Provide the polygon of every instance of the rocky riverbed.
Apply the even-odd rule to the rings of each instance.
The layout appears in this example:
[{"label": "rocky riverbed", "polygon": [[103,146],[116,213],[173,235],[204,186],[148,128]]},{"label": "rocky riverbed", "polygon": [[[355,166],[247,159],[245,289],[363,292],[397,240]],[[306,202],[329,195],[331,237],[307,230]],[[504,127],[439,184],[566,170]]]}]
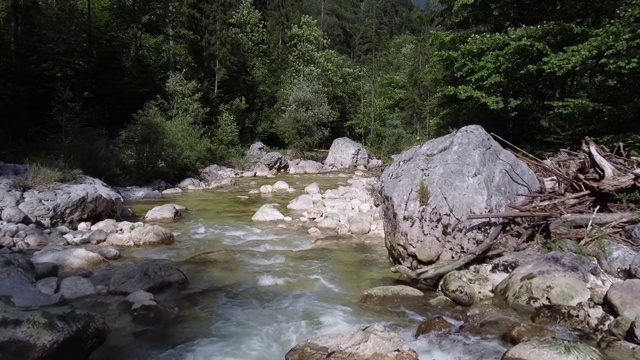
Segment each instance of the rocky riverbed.
[{"label": "rocky riverbed", "polygon": [[212,165],[198,175],[174,185],[159,181],[147,187],[112,188],[96,179],[81,177],[77,184],[54,184],[24,191],[13,184],[30,169],[22,165],[2,164],[0,180],[0,296],[2,300],[0,352],[12,358],[173,359],[326,359],[329,355],[347,359],[594,359],[637,359],[640,334],[638,300],[640,259],[634,249],[612,241],[602,241],[602,255],[594,257],[582,251],[550,249],[534,244],[523,249],[509,248],[514,239],[497,238],[498,251],[487,257],[486,241],[500,224],[493,221],[466,219],[467,215],[501,210],[542,186],[532,171],[491,139],[480,127],[470,127],[402,153],[378,176],[381,163],[350,139],[337,139],[325,162],[289,160],[257,143],[248,151],[256,166],[246,171]]}]

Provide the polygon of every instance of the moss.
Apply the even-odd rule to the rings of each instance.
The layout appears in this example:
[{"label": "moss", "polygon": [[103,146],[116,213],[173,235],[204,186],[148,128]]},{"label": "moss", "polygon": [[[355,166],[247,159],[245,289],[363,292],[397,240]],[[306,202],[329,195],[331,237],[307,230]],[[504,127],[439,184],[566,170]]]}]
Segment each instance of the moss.
[{"label": "moss", "polygon": [[426,206],[430,198],[430,193],[428,188],[423,179],[421,179],[419,185],[419,201],[421,206]]}]

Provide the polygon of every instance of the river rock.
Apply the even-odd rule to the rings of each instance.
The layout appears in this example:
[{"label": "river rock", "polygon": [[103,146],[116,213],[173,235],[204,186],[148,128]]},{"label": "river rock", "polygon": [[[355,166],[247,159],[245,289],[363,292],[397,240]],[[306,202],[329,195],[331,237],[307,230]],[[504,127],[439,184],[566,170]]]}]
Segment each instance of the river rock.
[{"label": "river rock", "polygon": [[162,318],[162,314],[160,308],[156,302],[152,300],[147,300],[134,303],[131,308],[130,314],[133,321],[135,323],[148,326],[157,324]]},{"label": "river rock", "polygon": [[285,357],[286,360],[323,360],[327,359],[362,360],[418,360],[417,353],[409,347],[401,337],[384,329],[381,325],[363,327],[358,331],[352,334],[344,334],[330,335],[313,338],[305,341],[297,345],[288,352]]},{"label": "river rock", "polygon": [[631,278],[640,279],[640,253],[638,253],[634,258],[631,263],[629,267],[629,275]]},{"label": "river rock", "polygon": [[[103,230],[108,233],[109,233],[116,230],[118,226],[118,224],[116,220],[112,219],[106,219],[104,220],[96,223],[92,225],[90,225],[90,230],[92,231]],[[79,227],[78,230],[82,230]]]},{"label": "river rock", "polygon": [[163,197],[160,191],[147,187],[129,186],[131,187],[123,187],[115,188],[116,191],[122,196],[125,201],[133,201],[153,199],[158,199]]},{"label": "river rock", "polygon": [[314,182],[306,186],[304,190],[305,192],[305,193],[313,195],[316,194],[320,194],[321,192],[321,190],[319,184]]},{"label": "river rock", "polygon": [[59,270],[58,264],[52,263],[42,262],[44,263],[33,263],[33,267],[35,271],[35,279],[37,280],[49,277],[57,277]]},{"label": "river rock", "polygon": [[[46,295],[39,291],[33,284],[34,280],[33,274],[21,268],[10,266],[0,267],[0,297],[7,297],[9,301],[13,306],[20,307],[36,307],[54,305],[60,301],[60,297]],[[2,302],[0,302],[1,307]]]},{"label": "river rock", "polygon": [[187,211],[186,207],[174,204],[167,204],[159,206],[150,209],[145,215],[145,221],[172,221],[177,219],[181,217],[183,213]]},{"label": "river rock", "polygon": [[193,190],[198,189],[202,189],[207,187],[206,184],[199,180],[194,178],[187,178],[178,184],[176,187],[182,189]]},{"label": "river rock", "polygon": [[172,188],[162,191],[162,195],[175,195],[183,193],[183,191],[181,188],[175,187],[177,188]]},{"label": "river rock", "polygon": [[462,306],[470,306],[476,302],[479,297],[475,288],[469,284],[462,273],[457,271],[453,271],[445,275],[441,281],[439,286],[439,290],[442,294],[450,299],[455,303]]},{"label": "river rock", "polygon": [[283,181],[277,181],[273,186],[273,191],[276,192],[285,192],[290,190],[291,188],[288,183],[287,183]]},{"label": "river rock", "polygon": [[627,333],[627,339],[632,342],[636,344],[640,344],[640,315],[638,315],[632,323]]},{"label": "river rock", "polygon": [[299,211],[303,211],[311,209],[314,205],[313,201],[313,197],[310,195],[301,195],[295,199],[291,201],[287,207],[289,209]]},{"label": "river rock", "polygon": [[35,360],[54,359],[79,360],[88,358],[91,352],[105,341],[109,331],[109,327],[101,316],[85,312],[63,308],[58,308],[35,311],[18,311],[6,308],[0,311],[0,354],[8,359],[31,359]]},{"label": "river rock", "polygon": [[220,183],[225,180],[234,178],[239,176],[240,174],[237,170],[217,165],[211,165],[200,171],[200,175],[206,182],[210,183]]},{"label": "river rock", "polygon": [[132,226],[124,226],[127,224],[120,223],[117,231],[108,235],[106,242],[107,244],[115,246],[128,246],[126,247],[149,245],[164,245],[171,244],[175,241],[175,237],[172,232],[158,225],[141,224],[139,227],[129,223]]},{"label": "river rock", "polygon": [[260,142],[255,142],[257,143],[252,144],[246,153],[246,157],[251,161],[257,161],[267,154],[268,150],[268,148],[264,143]]},{"label": "river rock", "polygon": [[538,360],[542,359],[547,360],[604,360],[602,354],[594,348],[588,345],[578,342],[554,338],[547,338],[545,339],[535,340],[521,343],[510,349],[503,355],[502,360]]},{"label": "river rock", "polygon": [[551,252],[518,267],[504,280],[496,288],[496,294],[503,298],[511,305],[523,305],[535,308],[545,305],[569,305],[574,306],[581,302],[586,302],[591,296],[590,288],[606,287],[605,281],[596,263],[588,258],[569,252]]},{"label": "river rock", "polygon": [[511,344],[516,345],[525,342],[552,337],[554,334],[554,332],[544,325],[525,322],[513,325],[508,331],[503,334],[502,338],[507,342]]},{"label": "river rock", "polygon": [[429,334],[435,332],[448,332],[454,330],[455,326],[449,322],[442,316],[432,317],[423,319],[419,325],[417,329],[415,334],[415,338],[418,338],[419,336]]},{"label": "river rock", "polygon": [[484,339],[493,339],[502,335],[515,325],[522,322],[521,318],[513,313],[487,304],[478,304],[468,310],[464,320],[464,324],[460,327],[459,332]]},{"label": "river rock", "polygon": [[334,140],[330,148],[329,153],[324,163],[325,166],[332,170],[348,169],[362,165],[366,166],[369,161],[369,154],[362,146],[362,145],[348,138],[344,137],[342,138],[338,138]]},{"label": "river rock", "polygon": [[619,278],[626,278],[630,276],[631,269],[634,259],[638,254],[636,251],[618,242],[607,239],[603,239],[595,243],[592,247],[592,251],[594,251],[599,264],[606,273]]},{"label": "river rock", "polygon": [[104,230],[100,229],[97,230],[93,231],[88,237],[89,242],[93,244],[99,244],[105,242],[109,233]]},{"label": "river rock", "polygon": [[282,221],[286,217],[271,204],[266,204],[259,208],[259,209],[252,217],[252,221],[256,222],[277,221]]},{"label": "river rock", "polygon": [[23,194],[24,201],[18,206],[21,210],[30,215],[35,216],[38,220],[48,223],[52,226],[64,225],[76,227],[80,222],[90,219],[96,219],[115,218],[119,217],[123,207],[123,197],[101,181],[87,176],[82,176],[76,184],[60,184],[56,183],[43,188],[30,189]]},{"label": "river rock", "polygon": [[396,285],[394,286],[381,286],[365,290],[360,298],[360,302],[366,304],[385,305],[404,300],[415,298],[424,298],[424,292],[412,287],[404,285]]},{"label": "river rock", "polygon": [[260,160],[260,164],[264,165],[268,170],[272,170],[279,171],[287,170],[288,166],[288,162],[285,157],[281,154],[277,152],[270,152],[263,156]]},{"label": "river rock", "polygon": [[630,319],[634,319],[640,315],[640,294],[640,279],[628,279],[623,282],[612,284],[607,293],[605,299],[605,305],[608,306],[612,313],[617,316],[624,316]]},{"label": "river rock", "polygon": [[633,321],[623,316],[619,316],[609,323],[608,328],[610,334],[621,340],[625,339],[630,329],[632,322]]},{"label": "river rock", "polygon": [[291,174],[317,174],[323,171],[323,165],[317,162],[309,160],[302,160],[298,162],[289,162],[289,166],[288,171]]},{"label": "river rock", "polygon": [[46,295],[54,295],[56,292],[58,288],[58,278],[56,277],[47,277],[49,278],[44,278],[37,281],[35,285],[36,288],[42,293]]},{"label": "river rock", "polygon": [[115,272],[109,284],[109,292],[113,294],[130,294],[140,290],[148,292],[158,291],[168,287],[172,287],[182,289],[188,285],[188,280],[184,273],[179,269],[173,266],[152,262],[132,265],[124,267]]},{"label": "river rock", "polygon": [[95,286],[89,279],[78,276],[71,276],[65,278],[61,280],[60,285],[60,291],[63,297],[68,300],[72,300],[88,296],[95,295],[97,291]]},{"label": "river rock", "polygon": [[104,258],[108,260],[116,260],[120,258],[120,253],[116,248],[109,246],[95,246],[91,247],[88,247],[87,250],[91,251],[98,254]]},{"label": "river rock", "polygon": [[608,341],[608,342],[600,344],[602,353],[607,356],[607,360],[640,360],[640,346],[626,341]]},{"label": "river rock", "polygon": [[66,249],[54,248],[46,248],[35,253],[34,254],[31,260],[34,263],[53,263],[57,265],[60,271],[68,271],[92,269],[106,264],[107,260],[98,254],[81,248],[70,248]]},{"label": "river rock", "polygon": [[20,223],[28,225],[32,223],[31,218],[23,211],[17,207],[5,207],[1,213],[1,220],[10,223]]},{"label": "river rock", "polygon": [[367,215],[363,213],[358,213],[350,220],[349,225],[349,230],[352,234],[359,235],[365,235],[369,233],[371,229],[371,218]]},{"label": "river rock", "polygon": [[29,244],[27,245],[31,248],[41,248],[49,244],[49,237],[44,234],[33,233],[28,235],[24,238],[24,243]]},{"label": "river rock", "polygon": [[506,211],[509,205],[525,200],[520,194],[527,194],[540,189],[537,177],[527,165],[497,143],[479,126],[466,126],[452,134],[429,141],[395,156],[394,162],[383,171],[380,180],[379,190],[376,194],[376,203],[382,207],[387,247],[391,258],[394,262],[413,269],[417,263],[427,264],[444,263],[456,259],[474,249],[485,240],[489,231],[486,227],[478,226],[483,220],[468,220],[466,215]]},{"label": "river rock", "polygon": [[133,304],[137,303],[141,303],[147,301],[152,301],[155,299],[153,294],[150,293],[145,291],[139,290],[128,295],[126,299],[125,300]]}]

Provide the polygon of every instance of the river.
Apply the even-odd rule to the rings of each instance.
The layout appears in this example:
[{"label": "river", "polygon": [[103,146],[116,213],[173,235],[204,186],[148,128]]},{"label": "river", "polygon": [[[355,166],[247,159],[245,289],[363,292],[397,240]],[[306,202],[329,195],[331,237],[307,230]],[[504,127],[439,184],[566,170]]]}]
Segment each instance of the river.
[{"label": "river", "polygon": [[159,204],[172,202],[189,207],[190,212],[178,222],[166,226],[177,232],[176,243],[170,246],[137,248],[124,250],[118,263],[136,262],[153,259],[169,261],[181,268],[190,279],[189,289],[179,294],[157,295],[158,303],[179,308],[179,315],[155,327],[132,325],[120,300],[106,298],[102,303],[89,306],[109,317],[112,328],[107,342],[92,354],[91,359],[151,359],[158,360],[181,359],[265,359],[283,359],[287,351],[297,343],[310,337],[340,332],[352,332],[362,325],[381,323],[405,337],[411,347],[425,360],[480,360],[499,359],[506,349],[496,340],[483,340],[466,335],[429,335],[414,339],[413,334],[420,321],[427,315],[442,314],[425,303],[409,308],[392,304],[384,309],[362,305],[357,301],[364,290],[375,286],[399,284],[399,277],[390,272],[383,239],[338,239],[315,245],[304,229],[252,223],[251,216],[264,203],[278,203],[282,212],[287,213],[286,204],[312,182],[318,182],[323,189],[334,188],[345,181],[344,176],[279,176],[298,191],[294,193],[269,196],[248,194],[251,180],[260,184],[273,183],[275,179],[242,179],[237,186],[223,191],[190,192],[169,199],[133,204],[134,210],[138,215]]}]

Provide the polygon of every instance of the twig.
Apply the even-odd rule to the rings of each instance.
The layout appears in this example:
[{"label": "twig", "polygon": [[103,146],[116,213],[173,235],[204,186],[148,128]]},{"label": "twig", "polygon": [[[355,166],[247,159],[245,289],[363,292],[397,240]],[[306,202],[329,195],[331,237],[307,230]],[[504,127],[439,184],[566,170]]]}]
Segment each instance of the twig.
[{"label": "twig", "polygon": [[601,206],[597,206],[594,211],[589,222],[587,226],[585,238],[580,242],[580,245],[584,245],[584,244],[587,240],[588,235],[591,229],[593,223],[593,219],[598,211],[600,207]]},{"label": "twig", "polygon": [[555,215],[547,212],[533,213],[535,212],[507,212],[505,213],[499,213],[477,214],[473,214],[467,215],[467,219],[471,220],[474,219],[500,218],[515,218],[538,217],[551,217]]}]

